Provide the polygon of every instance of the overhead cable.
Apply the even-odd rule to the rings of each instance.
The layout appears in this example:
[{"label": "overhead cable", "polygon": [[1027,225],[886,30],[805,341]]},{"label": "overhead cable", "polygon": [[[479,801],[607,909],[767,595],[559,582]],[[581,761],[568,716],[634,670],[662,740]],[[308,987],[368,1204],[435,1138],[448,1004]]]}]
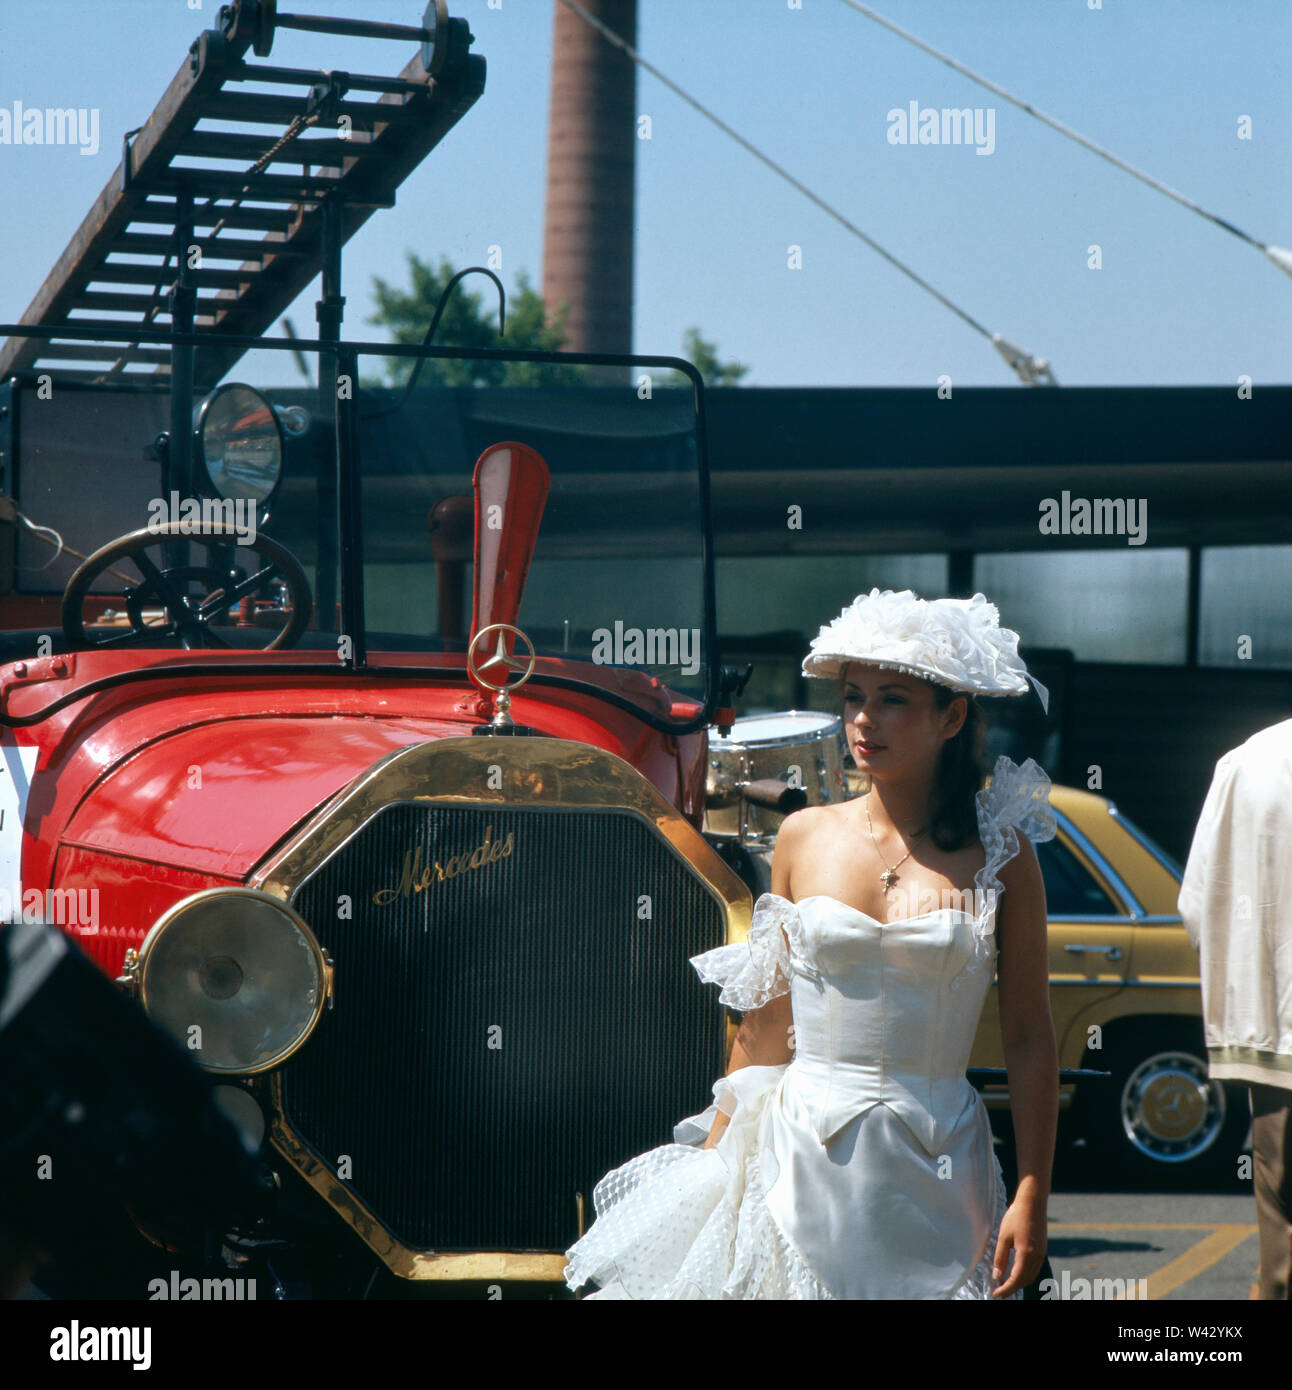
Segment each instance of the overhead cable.
[{"label": "overhead cable", "polygon": [[858,227],[838,210],[645,59],[626,41],[574,0],[558,1],[597,31],[605,40],[666,86],[676,95],[847,230],[947,308],[971,328],[992,343],[1025,383],[1054,382],[1046,359],[1036,358],[1009,344],[1009,352],[1000,347],[1007,340],[993,333]]},{"label": "overhead cable", "polygon": [[841,0],[845,5],[880,25],[990,91],[1154,189],[1261,251],[1284,272],[1292,276],[1292,251],[1265,243],[1203,207],[1188,197],[1148,174],[1136,168],[1096,143],[964,65],[878,13],[860,0]]}]

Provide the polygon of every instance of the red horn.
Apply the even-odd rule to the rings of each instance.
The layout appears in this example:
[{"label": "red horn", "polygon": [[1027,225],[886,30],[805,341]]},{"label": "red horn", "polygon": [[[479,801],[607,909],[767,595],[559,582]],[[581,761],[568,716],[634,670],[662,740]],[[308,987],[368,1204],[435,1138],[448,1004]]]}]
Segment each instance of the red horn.
[{"label": "red horn", "polygon": [[471,637],[494,623],[515,624],[550,485],[550,473],[544,460],[533,448],[517,442],[503,442],[486,449],[475,464],[473,483],[475,498],[475,526],[474,545],[475,587]]}]

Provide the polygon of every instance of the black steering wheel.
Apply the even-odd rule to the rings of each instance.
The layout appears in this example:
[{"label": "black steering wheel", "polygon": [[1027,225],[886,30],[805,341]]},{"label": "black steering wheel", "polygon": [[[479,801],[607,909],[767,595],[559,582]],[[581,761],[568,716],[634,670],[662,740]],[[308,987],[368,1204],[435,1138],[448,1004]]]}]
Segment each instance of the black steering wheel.
[{"label": "black steering wheel", "polygon": [[[147,639],[178,637],[184,648],[229,646],[214,630],[216,623],[228,624],[229,609],[277,578],[288,587],[283,626],[263,650],[292,648],[310,622],[313,606],[312,590],[301,565],[288,549],[260,533],[249,543],[239,539],[238,529],[214,524],[173,523],[127,533],[96,551],[85,560],[70,578],[62,602],[62,627],[69,642],[75,646],[95,649],[129,645]],[[127,559],[142,577],[138,583],[128,583],[122,595],[131,630],[95,640],[86,635],[82,606],[92,584],[104,571]],[[153,547],[163,547],[177,540],[207,541],[251,551],[268,562],[250,576],[230,565],[222,569],[210,564],[163,568],[146,553]],[[145,603],[164,608],[164,622],[149,624],[143,616]]]}]

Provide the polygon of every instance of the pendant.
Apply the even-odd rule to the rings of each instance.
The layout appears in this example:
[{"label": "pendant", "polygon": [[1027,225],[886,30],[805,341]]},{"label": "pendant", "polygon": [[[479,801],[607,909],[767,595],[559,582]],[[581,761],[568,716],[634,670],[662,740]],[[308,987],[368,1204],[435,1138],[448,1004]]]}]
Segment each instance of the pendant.
[{"label": "pendant", "polygon": [[887,869],[881,875],[881,881],[886,891],[891,888],[900,876],[893,869]]}]

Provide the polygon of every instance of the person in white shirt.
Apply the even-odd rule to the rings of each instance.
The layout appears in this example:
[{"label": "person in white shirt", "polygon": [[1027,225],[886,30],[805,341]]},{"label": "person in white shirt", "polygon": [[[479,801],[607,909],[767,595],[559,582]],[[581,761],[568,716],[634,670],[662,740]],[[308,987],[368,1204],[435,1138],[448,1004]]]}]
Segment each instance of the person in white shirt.
[{"label": "person in white shirt", "polygon": [[1179,896],[1179,912],[1200,958],[1203,1006],[1210,1075],[1215,1079],[1244,1082],[1250,1087],[1253,1119],[1253,1161],[1260,1248],[1259,1298],[1287,1301],[1292,1277],[1292,942],[1292,718],[1262,730],[1219,759],[1195,832]]}]

